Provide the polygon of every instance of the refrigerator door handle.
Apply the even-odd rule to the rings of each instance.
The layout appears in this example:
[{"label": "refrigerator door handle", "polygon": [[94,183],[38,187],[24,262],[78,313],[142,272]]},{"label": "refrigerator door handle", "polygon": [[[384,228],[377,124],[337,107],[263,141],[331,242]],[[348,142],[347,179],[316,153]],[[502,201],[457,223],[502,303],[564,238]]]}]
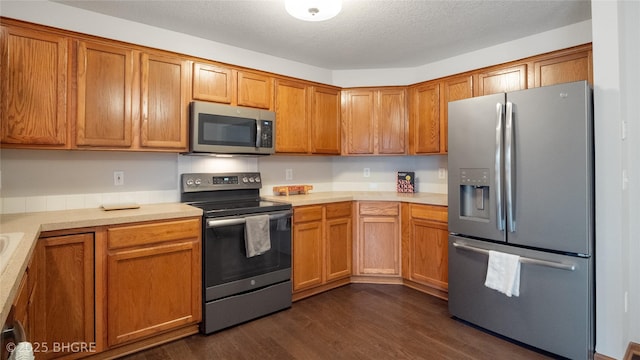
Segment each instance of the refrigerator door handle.
[{"label": "refrigerator door handle", "polygon": [[[576,266],[575,264],[571,264],[556,262],[538,259],[526,257],[520,257],[520,263],[523,263],[536,265],[549,267],[562,270],[575,271]],[[470,251],[487,255],[489,254],[489,250],[488,250],[454,242],[452,245],[457,248]]]},{"label": "refrigerator door handle", "polygon": [[505,186],[506,208],[506,218],[508,231],[512,233],[516,231],[516,225],[513,195],[514,197],[514,182],[513,178],[514,168],[514,160],[513,156],[514,144],[513,109],[513,104],[509,100],[506,104],[505,144],[505,163],[504,167],[505,171]]},{"label": "refrigerator door handle", "polygon": [[504,111],[502,103],[497,103],[496,108],[497,120],[496,124],[495,169],[495,185],[496,207],[496,221],[498,230],[503,231],[505,230],[505,223],[503,209],[504,209],[502,195],[503,194],[502,187],[502,169],[503,139],[503,125]]}]

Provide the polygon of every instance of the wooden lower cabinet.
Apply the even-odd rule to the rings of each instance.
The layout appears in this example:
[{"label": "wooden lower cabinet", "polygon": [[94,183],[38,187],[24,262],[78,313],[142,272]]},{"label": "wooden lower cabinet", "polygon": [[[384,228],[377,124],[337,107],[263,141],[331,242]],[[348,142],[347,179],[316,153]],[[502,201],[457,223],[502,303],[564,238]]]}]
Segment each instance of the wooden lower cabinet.
[{"label": "wooden lower cabinet", "polygon": [[36,352],[37,359],[73,359],[87,357],[94,359],[114,358],[147,347],[196,333],[202,310],[201,278],[201,217],[194,217],[46,232],[39,239],[31,262],[28,267],[14,305],[14,317],[23,323]]},{"label": "wooden lower cabinet", "polygon": [[348,283],[352,270],[352,202],[340,202],[321,205],[315,205],[294,207],[293,224],[293,299],[296,300]]},{"label": "wooden lower cabinet", "polygon": [[447,207],[429,205],[402,203],[402,233],[403,269],[402,273],[405,284],[442,298],[447,298],[448,282],[448,242]]},{"label": "wooden lower cabinet", "polygon": [[94,233],[88,232],[69,235],[46,237],[40,239],[36,248],[35,261],[37,268],[37,294],[34,298],[34,314],[29,314],[33,325],[32,338],[38,359],[58,358],[76,352],[80,347],[71,348],[71,344],[83,344],[86,350],[95,349],[96,343],[95,333],[94,302]]},{"label": "wooden lower cabinet", "polygon": [[399,277],[401,268],[400,251],[400,202],[392,202],[360,201],[358,205],[358,227],[356,259],[357,265],[357,275],[379,275]]},{"label": "wooden lower cabinet", "polygon": [[185,325],[199,322],[201,318],[201,220],[191,219],[130,225],[108,228],[107,233],[107,345],[112,346],[137,340]]}]

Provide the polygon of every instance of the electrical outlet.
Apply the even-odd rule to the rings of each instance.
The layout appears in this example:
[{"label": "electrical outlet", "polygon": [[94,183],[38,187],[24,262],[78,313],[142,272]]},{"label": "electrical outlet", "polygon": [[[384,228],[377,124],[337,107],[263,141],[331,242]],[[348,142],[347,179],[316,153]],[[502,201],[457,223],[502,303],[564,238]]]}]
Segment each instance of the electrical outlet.
[{"label": "electrical outlet", "polygon": [[438,173],[438,178],[441,179],[445,179],[446,177],[446,168],[439,168]]},{"label": "electrical outlet", "polygon": [[285,180],[293,180],[293,173],[292,169],[288,168],[290,169],[285,169]]},{"label": "electrical outlet", "polygon": [[370,168],[364,168],[363,171],[363,176],[366,178],[370,177]]},{"label": "electrical outlet", "polygon": [[122,171],[114,171],[113,175],[114,177],[114,185],[116,186],[120,186],[124,185],[124,172]]}]

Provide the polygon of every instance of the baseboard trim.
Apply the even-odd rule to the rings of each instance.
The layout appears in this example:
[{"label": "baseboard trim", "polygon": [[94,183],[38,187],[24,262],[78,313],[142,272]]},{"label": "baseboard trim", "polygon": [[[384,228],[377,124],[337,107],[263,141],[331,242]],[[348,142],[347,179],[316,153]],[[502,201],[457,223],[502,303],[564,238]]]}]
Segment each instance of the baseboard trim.
[{"label": "baseboard trim", "polygon": [[626,351],[624,358],[624,360],[640,360],[640,344],[632,342],[630,342]]},{"label": "baseboard trim", "polygon": [[594,356],[594,360],[615,360],[617,359],[608,356],[597,353],[595,353]]},{"label": "baseboard trim", "polygon": [[[640,360],[640,344],[632,342],[630,342],[628,346],[624,356],[622,360]],[[594,355],[594,360],[616,360],[616,359],[608,356],[596,353]]]}]

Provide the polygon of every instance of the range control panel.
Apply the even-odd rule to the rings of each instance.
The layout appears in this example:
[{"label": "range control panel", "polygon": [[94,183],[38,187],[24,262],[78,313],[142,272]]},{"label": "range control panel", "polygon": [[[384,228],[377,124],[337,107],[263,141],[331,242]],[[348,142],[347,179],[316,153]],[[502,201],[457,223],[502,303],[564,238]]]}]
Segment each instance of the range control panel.
[{"label": "range control panel", "polygon": [[203,191],[224,190],[247,189],[261,189],[261,181],[260,172],[249,172],[245,173],[186,173],[181,175],[181,188],[182,192],[194,192]]}]

